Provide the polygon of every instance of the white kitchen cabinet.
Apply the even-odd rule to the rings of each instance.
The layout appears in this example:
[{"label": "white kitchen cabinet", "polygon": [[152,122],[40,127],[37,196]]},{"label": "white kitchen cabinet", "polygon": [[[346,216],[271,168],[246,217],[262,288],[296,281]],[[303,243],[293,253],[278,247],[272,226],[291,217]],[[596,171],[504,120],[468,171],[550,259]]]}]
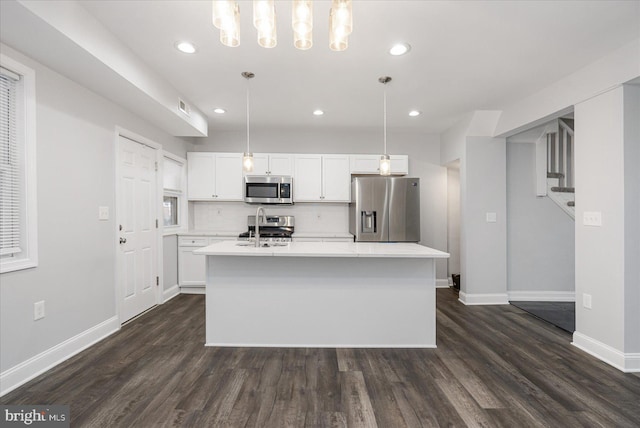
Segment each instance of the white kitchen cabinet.
[{"label": "white kitchen cabinet", "polygon": [[295,162],[294,187],[294,202],[350,202],[350,186],[349,155],[295,155]]},{"label": "white kitchen cabinet", "polygon": [[227,240],[233,240],[237,239],[237,235],[221,237],[192,236],[180,236],[178,243],[178,281],[182,293],[198,294],[205,292],[206,272],[205,256],[193,254],[193,250],[204,247],[216,242]]},{"label": "white kitchen cabinet", "polygon": [[[359,154],[350,156],[350,174],[379,174],[379,170],[380,154],[374,155]],[[391,165],[391,175],[404,175],[408,174],[408,155],[390,155]]]},{"label": "white kitchen cabinet", "polygon": [[247,175],[282,175],[289,176],[293,175],[293,170],[294,156],[291,154],[280,154],[276,153],[272,154],[258,153],[254,153],[254,168],[252,172],[244,174]]},{"label": "white kitchen cabinet", "polygon": [[242,154],[238,153],[187,152],[188,200],[211,201],[243,201],[242,182]]},{"label": "white kitchen cabinet", "polygon": [[317,201],[321,201],[322,191],[322,155],[295,155],[295,168],[293,190],[294,188],[294,202]]},{"label": "white kitchen cabinet", "polygon": [[322,174],[323,190],[323,200],[327,202],[350,202],[351,178],[349,167],[349,156],[345,155],[323,155],[323,170]]}]

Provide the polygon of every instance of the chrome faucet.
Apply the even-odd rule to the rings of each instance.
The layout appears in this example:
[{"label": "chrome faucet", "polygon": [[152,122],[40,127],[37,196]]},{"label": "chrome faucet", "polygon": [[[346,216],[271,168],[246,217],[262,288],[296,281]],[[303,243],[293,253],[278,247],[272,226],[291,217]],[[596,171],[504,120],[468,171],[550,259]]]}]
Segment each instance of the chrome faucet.
[{"label": "chrome faucet", "polygon": [[262,216],[265,224],[266,223],[267,223],[266,215],[263,207],[259,205],[256,211],[255,222],[255,247],[260,247],[260,233],[259,228],[260,218],[259,216],[262,211]]}]

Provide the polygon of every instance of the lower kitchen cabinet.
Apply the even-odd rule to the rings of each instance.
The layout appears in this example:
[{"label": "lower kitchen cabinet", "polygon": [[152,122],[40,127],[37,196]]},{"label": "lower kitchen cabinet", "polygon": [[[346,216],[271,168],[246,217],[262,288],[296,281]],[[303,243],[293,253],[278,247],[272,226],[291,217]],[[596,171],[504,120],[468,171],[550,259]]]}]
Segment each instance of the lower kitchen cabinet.
[{"label": "lower kitchen cabinet", "polygon": [[178,280],[181,293],[190,294],[205,294],[206,272],[205,256],[192,254],[194,250],[204,247],[216,242],[227,240],[233,240],[237,239],[237,235],[225,237],[218,236],[214,237],[198,236],[183,236],[179,237],[178,246]]}]

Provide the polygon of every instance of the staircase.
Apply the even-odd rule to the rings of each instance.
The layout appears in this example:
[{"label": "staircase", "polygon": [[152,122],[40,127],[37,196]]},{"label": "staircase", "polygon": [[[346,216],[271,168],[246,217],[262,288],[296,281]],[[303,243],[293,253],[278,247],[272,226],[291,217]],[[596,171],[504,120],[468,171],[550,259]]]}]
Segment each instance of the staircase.
[{"label": "staircase", "polygon": [[574,175],[574,123],[573,119],[561,119],[558,119],[558,127],[556,131],[546,133],[547,153],[547,196],[557,204],[569,215],[575,219],[575,198]]}]

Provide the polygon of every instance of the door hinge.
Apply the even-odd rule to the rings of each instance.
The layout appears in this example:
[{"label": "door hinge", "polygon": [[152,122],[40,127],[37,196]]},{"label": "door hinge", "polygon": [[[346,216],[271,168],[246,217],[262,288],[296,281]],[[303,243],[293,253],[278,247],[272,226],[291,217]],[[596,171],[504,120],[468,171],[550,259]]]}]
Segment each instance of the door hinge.
[{"label": "door hinge", "polygon": [[157,230],[159,226],[159,222],[157,218],[155,221],[155,226]]},{"label": "door hinge", "polygon": [[158,163],[156,160],[155,165],[155,171],[158,171]]},{"label": "door hinge", "polygon": [[156,279],[156,285],[159,286],[159,276],[157,276]]}]

